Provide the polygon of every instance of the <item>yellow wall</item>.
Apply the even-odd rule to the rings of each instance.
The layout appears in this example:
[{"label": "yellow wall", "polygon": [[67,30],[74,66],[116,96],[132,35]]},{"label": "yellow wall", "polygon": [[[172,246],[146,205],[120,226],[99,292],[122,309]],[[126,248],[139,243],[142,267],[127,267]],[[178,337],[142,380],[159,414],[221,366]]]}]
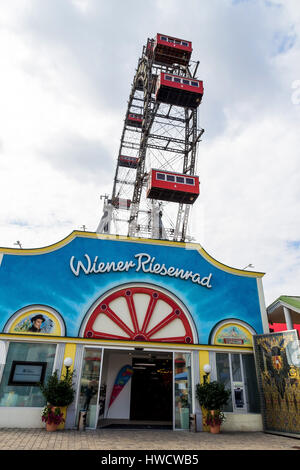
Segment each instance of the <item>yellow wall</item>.
[{"label": "yellow wall", "polygon": [[[64,360],[68,357],[72,358],[73,362],[69,370],[71,373],[74,369],[74,366],[76,350],[76,344],[70,343],[69,343],[65,345]],[[66,374],[66,368],[63,364],[62,371],[62,376]]]},{"label": "yellow wall", "polygon": [[200,351],[199,354],[200,375],[200,380],[202,384],[203,382],[203,377],[205,374],[203,368],[205,364],[209,364],[209,351]]},{"label": "yellow wall", "polygon": [[[74,370],[74,366],[76,350],[76,344],[66,344],[65,349],[64,356],[64,360],[68,357],[72,358],[73,362],[69,369],[70,373]],[[66,419],[67,409],[67,407],[62,407],[61,410],[63,413],[64,419]],[[66,375],[66,367],[63,365],[62,369],[61,378]],[[65,421],[58,426],[58,429],[64,429],[65,425]]]}]

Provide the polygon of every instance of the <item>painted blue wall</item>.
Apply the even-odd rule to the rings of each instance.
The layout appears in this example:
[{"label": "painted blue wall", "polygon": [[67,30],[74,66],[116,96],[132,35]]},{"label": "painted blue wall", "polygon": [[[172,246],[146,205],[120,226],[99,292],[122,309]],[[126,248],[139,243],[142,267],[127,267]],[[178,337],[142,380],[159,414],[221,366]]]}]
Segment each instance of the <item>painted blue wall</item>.
[{"label": "painted blue wall", "polygon": [[[65,245],[52,251],[41,253],[37,250],[29,254],[4,254],[0,269],[0,331],[2,331],[9,318],[18,310],[31,304],[40,304],[49,306],[57,310],[62,316],[66,325],[66,336],[78,336],[80,326],[90,306],[103,294],[110,289],[129,282],[148,282],[168,289],[183,302],[191,314],[198,331],[199,344],[207,344],[211,330],[219,322],[225,319],[234,318],[250,324],[258,334],[263,332],[256,278],[229,273],[210,263],[195,249],[188,249],[175,245],[153,244],[119,240],[90,238],[78,236]],[[168,269],[170,266],[199,274],[202,279],[211,275],[209,282],[210,288],[194,283],[192,279],[184,280],[179,278],[137,271],[138,259],[134,256],[140,253],[146,253],[156,258],[154,263],[164,264]],[[87,274],[81,269],[77,277],[70,268],[70,260],[74,255],[74,266],[76,270],[78,260],[87,265],[84,255],[88,254],[92,262],[97,255],[98,262],[131,261],[137,265],[126,272],[113,272],[98,274]]]}]

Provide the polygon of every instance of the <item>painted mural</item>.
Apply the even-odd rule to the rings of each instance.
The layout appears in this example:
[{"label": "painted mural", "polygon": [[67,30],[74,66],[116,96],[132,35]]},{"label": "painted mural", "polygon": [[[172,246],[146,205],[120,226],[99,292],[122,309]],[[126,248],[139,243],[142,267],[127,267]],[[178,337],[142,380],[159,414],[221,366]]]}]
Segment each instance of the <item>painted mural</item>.
[{"label": "painted mural", "polygon": [[14,333],[21,332],[40,333],[51,334],[54,329],[54,324],[52,320],[47,316],[39,312],[32,316],[27,316],[18,322],[12,330]]},{"label": "painted mural", "polygon": [[244,327],[240,325],[231,323],[222,327],[216,332],[214,340],[214,344],[219,345],[230,345],[252,347],[252,336],[250,332]]},{"label": "painted mural", "polygon": [[265,430],[282,433],[300,434],[300,349],[296,330],[291,330],[278,333],[274,333],[254,336],[254,346],[262,404],[262,409],[264,425]]},{"label": "painted mural", "polygon": [[64,322],[59,313],[53,310],[52,308],[41,305],[30,305],[20,309],[10,317],[4,328],[5,332],[20,334],[27,334],[40,336],[44,335],[63,336],[65,335],[65,329]]},{"label": "painted mural", "polygon": [[[55,334],[55,315],[51,316],[53,310],[66,328],[61,330],[69,337],[90,336],[115,339],[119,337],[125,340],[165,341],[179,338],[178,342],[208,344],[210,332],[220,320],[231,318],[249,324],[256,333],[263,333],[263,326],[258,284],[263,274],[241,271],[222,265],[209,256],[200,245],[114,237],[84,232],[73,232],[70,236],[55,245],[34,250],[0,249],[0,331],[29,334],[31,328],[37,328],[35,334]],[[31,305],[49,306],[49,311],[29,312],[21,309]],[[14,315],[20,310],[25,316],[18,318]],[[38,326],[33,326],[34,316]],[[9,322],[11,330],[6,329]],[[13,317],[14,323],[9,321]]]}]

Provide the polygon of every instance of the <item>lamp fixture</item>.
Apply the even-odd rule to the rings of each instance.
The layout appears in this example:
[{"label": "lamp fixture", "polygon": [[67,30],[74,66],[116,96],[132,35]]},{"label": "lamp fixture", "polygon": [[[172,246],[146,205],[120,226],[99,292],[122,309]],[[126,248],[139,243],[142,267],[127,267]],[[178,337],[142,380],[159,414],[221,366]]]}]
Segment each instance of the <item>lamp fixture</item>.
[{"label": "lamp fixture", "polygon": [[64,359],[64,365],[66,368],[66,379],[68,379],[69,373],[69,369],[73,363],[73,359],[69,357],[68,357]]},{"label": "lamp fixture", "polygon": [[205,375],[203,377],[204,383],[207,383],[208,377],[211,372],[211,368],[210,364],[205,364],[203,367],[203,369],[205,373]]},{"label": "lamp fixture", "polygon": [[72,358],[68,357],[64,359],[64,364],[66,368],[71,367],[71,366],[73,362]]}]

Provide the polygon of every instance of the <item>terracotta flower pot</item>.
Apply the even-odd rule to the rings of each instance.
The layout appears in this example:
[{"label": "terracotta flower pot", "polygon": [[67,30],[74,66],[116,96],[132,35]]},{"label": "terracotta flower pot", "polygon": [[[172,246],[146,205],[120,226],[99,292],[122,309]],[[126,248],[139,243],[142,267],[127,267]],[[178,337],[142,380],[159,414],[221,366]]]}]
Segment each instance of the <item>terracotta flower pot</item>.
[{"label": "terracotta flower pot", "polygon": [[[51,423],[46,423],[46,431],[51,432],[53,432],[57,430],[58,429],[64,429],[64,421],[59,424]],[[52,406],[50,405],[52,411],[55,412],[53,411],[57,408],[61,409],[60,410],[63,414],[65,420],[66,410],[67,407]]]},{"label": "terracotta flower pot", "polygon": [[51,432],[53,432],[57,430],[58,425],[54,423],[48,424],[47,422],[46,425],[46,431]]},{"label": "terracotta flower pot", "polygon": [[220,425],[213,425],[215,426],[210,426],[210,432],[216,434],[220,433]]},{"label": "terracotta flower pot", "polygon": [[[214,434],[216,434],[220,433],[220,426],[222,425],[218,424],[211,424],[210,427],[210,432]],[[210,410],[210,413],[213,417],[215,413],[215,410]]]}]

